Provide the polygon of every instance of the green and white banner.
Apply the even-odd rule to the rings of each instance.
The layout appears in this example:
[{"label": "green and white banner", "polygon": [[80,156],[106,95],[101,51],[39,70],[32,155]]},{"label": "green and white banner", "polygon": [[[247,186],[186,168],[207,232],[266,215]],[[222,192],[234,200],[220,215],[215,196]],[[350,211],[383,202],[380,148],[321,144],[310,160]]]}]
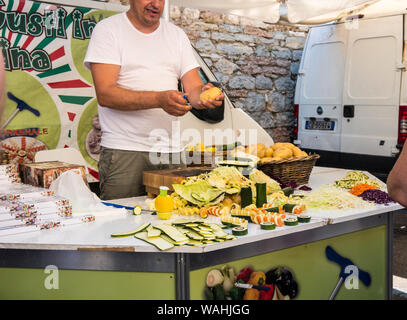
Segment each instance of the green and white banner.
[{"label": "green and white banner", "polygon": [[12,162],[20,163],[33,161],[35,153],[40,150],[71,147],[79,150],[87,162],[90,173],[97,179],[97,165],[100,148],[100,128],[97,115],[97,103],[90,72],[82,65],[92,31],[97,22],[118,12],[55,5],[25,0],[0,0],[0,47],[2,51],[6,70],[5,102],[1,125],[1,148],[7,151]]}]

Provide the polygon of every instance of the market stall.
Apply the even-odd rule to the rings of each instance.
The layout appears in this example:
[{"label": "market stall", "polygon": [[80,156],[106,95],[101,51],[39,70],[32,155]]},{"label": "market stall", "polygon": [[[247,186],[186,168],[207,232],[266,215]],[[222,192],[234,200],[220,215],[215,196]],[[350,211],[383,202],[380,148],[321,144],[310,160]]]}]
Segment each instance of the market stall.
[{"label": "market stall", "polygon": [[[311,222],[276,228],[272,230],[262,230],[258,224],[248,223],[248,235],[235,236],[233,240],[209,243],[201,246],[176,246],[162,252],[152,245],[134,237],[114,237],[110,235],[134,229],[145,223],[154,225],[164,223],[149,212],[133,215],[131,210],[125,214],[98,218],[93,222],[34,232],[0,236],[0,278],[2,285],[0,295],[2,299],[202,299],[207,298],[208,275],[214,270],[233,269],[235,274],[249,267],[254,272],[263,272],[266,276],[285,269],[295,281],[295,287],[287,287],[280,292],[280,299],[292,298],[299,299],[329,299],[337,284],[341,270],[339,265],[329,260],[326,254],[328,246],[369,274],[371,280],[367,286],[363,283],[343,283],[339,288],[336,299],[383,299],[391,297],[392,283],[392,212],[402,208],[397,204],[377,204],[365,209],[310,212]],[[348,172],[342,169],[314,167],[308,185],[314,189],[342,178]],[[139,205],[147,209],[146,197],[112,200],[116,204],[132,207]],[[210,216],[204,220],[206,224],[219,223],[219,217]],[[55,276],[53,288],[45,285],[51,276]],[[180,219],[197,219],[175,215],[168,222]],[[224,231],[231,234],[230,228]]]}]

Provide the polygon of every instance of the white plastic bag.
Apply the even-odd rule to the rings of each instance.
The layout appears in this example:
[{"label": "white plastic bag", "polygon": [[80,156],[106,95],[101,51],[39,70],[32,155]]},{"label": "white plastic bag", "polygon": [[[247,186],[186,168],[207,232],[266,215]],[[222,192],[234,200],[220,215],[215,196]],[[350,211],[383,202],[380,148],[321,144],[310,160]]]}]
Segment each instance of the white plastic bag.
[{"label": "white plastic bag", "polygon": [[67,198],[72,206],[72,215],[92,214],[96,216],[108,216],[120,214],[125,214],[126,210],[123,208],[116,208],[104,205],[96,194],[92,192],[85,183],[81,175],[77,173],[73,170],[69,170],[60,175],[57,179],[53,181],[49,188],[51,190],[57,195]]}]

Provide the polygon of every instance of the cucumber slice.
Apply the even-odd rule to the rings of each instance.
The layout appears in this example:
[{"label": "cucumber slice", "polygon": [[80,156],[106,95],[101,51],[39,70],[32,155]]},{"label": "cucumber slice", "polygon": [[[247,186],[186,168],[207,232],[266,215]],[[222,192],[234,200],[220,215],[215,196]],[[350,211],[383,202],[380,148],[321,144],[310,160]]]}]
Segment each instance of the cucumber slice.
[{"label": "cucumber slice", "polygon": [[137,206],[133,208],[133,215],[140,215],[142,210],[143,209],[139,206]]},{"label": "cucumber slice", "polygon": [[308,215],[302,214],[304,215],[300,215],[297,217],[299,222],[302,223],[309,223],[311,219],[312,218]]},{"label": "cucumber slice", "polygon": [[294,226],[298,225],[298,221],[297,217],[288,217],[284,219],[284,224],[287,226]]},{"label": "cucumber slice", "polygon": [[260,225],[261,229],[266,230],[274,230],[275,228],[275,224],[271,222],[264,222],[260,223]]},{"label": "cucumber slice", "polygon": [[263,206],[263,204],[267,203],[266,188],[266,183],[256,183],[256,207],[258,208],[262,208]]},{"label": "cucumber slice", "polygon": [[232,234],[237,236],[241,236],[246,235],[248,234],[248,230],[247,227],[235,227],[233,228],[232,229]]},{"label": "cucumber slice", "polygon": [[241,208],[245,208],[247,206],[251,205],[253,202],[252,190],[251,187],[247,187],[245,186],[241,188],[241,194],[240,192],[241,198]]},{"label": "cucumber slice", "polygon": [[135,234],[145,230],[146,229],[150,226],[150,223],[145,223],[141,225],[136,229],[123,233],[117,233],[111,234],[111,237],[116,238],[122,237],[126,237],[135,235]]},{"label": "cucumber slice", "polygon": [[160,237],[154,237],[150,238],[147,236],[147,232],[140,232],[134,235],[135,238],[142,240],[154,246],[160,250],[163,251],[173,248],[174,246],[173,244],[167,241]]}]

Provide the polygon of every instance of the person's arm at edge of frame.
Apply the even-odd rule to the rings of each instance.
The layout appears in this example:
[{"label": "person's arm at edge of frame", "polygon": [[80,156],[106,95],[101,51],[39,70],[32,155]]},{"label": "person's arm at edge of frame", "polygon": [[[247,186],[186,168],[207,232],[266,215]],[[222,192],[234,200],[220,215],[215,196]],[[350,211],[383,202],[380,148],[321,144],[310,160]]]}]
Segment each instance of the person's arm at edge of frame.
[{"label": "person's arm at edge of frame", "polygon": [[407,147],[404,146],[400,155],[392,169],[389,174],[387,180],[387,186],[388,192],[391,198],[401,204],[402,206],[407,207]]},{"label": "person's arm at edge of frame", "polygon": [[181,116],[188,112],[191,108],[183,97],[183,93],[176,90],[158,91],[136,91],[122,88],[117,85],[117,81],[120,69],[119,65],[95,63],[91,63],[90,66],[97,98],[99,105],[118,110],[127,111],[156,108],[161,108],[168,113],[174,116]]},{"label": "person's arm at edge of frame", "polygon": [[191,70],[184,74],[181,80],[187,97],[192,106],[196,109],[212,109],[221,106],[223,102],[224,98],[224,94],[219,95],[216,99],[212,99],[208,101],[200,101],[200,94],[204,91],[215,86],[210,83],[204,85],[199,75],[198,68],[196,68]]}]

